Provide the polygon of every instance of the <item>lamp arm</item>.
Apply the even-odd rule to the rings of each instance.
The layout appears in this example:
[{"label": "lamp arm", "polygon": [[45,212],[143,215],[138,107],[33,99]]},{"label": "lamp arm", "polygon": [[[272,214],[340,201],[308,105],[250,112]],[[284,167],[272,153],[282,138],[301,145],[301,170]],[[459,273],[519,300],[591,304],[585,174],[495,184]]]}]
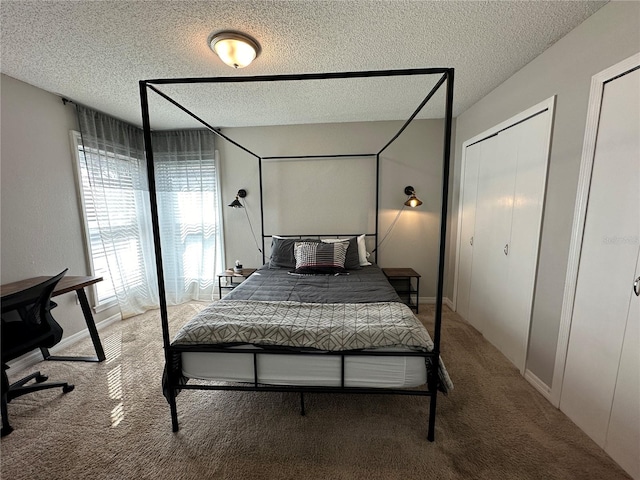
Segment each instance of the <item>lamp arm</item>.
[{"label": "lamp arm", "polygon": [[390,233],[397,222],[406,205],[403,204],[402,208],[400,209],[395,218],[388,228],[383,237],[376,247],[376,248],[373,249],[371,253],[375,253],[382,245]]},{"label": "lamp arm", "polygon": [[[252,224],[251,223],[250,218],[248,214],[248,209],[246,208],[244,209],[247,217],[247,220],[249,224],[251,233],[255,243],[256,247],[260,253],[263,253],[261,248],[259,247],[256,236],[255,235]],[[246,205],[246,200],[245,203]]]}]

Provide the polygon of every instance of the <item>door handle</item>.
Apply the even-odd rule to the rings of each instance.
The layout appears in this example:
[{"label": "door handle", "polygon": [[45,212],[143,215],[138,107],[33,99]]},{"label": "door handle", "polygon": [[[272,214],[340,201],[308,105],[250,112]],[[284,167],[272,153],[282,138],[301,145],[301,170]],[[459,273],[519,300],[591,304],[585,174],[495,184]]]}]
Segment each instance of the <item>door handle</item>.
[{"label": "door handle", "polygon": [[472,235],[470,238],[470,245],[473,246],[473,242],[474,238]]},{"label": "door handle", "polygon": [[635,281],[633,285],[633,289],[636,296],[640,296],[640,275],[639,277],[635,279]]},{"label": "door handle", "polygon": [[504,254],[507,255],[508,255],[509,249],[509,244],[506,244],[504,248]]}]

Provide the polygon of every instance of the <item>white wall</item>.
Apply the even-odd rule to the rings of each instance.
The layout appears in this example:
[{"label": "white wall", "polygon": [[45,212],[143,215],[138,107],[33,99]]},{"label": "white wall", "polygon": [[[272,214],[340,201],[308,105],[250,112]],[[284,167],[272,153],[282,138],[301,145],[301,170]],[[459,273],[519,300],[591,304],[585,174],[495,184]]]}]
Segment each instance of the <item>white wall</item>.
[{"label": "white wall", "polygon": [[[640,2],[611,2],[605,6],[457,118],[456,153],[453,216],[457,216],[462,142],[553,95],[557,95],[557,100],[540,254],[527,364],[527,368],[550,387],[552,381],[568,254],[591,77],[602,70],[640,51]],[[457,232],[453,231],[450,239],[455,239]],[[456,229],[457,220],[451,224]]]},{"label": "white wall", "polygon": [[[421,274],[421,297],[436,297],[442,162],[442,149],[444,134],[442,120],[422,120],[413,122],[380,157],[380,217],[379,232],[382,237],[407,198],[404,194],[405,186],[412,185],[424,204],[416,209],[406,208],[380,250],[380,266],[411,267]],[[373,233],[375,228],[375,158],[368,160],[355,160],[362,169],[359,175],[347,164],[355,159],[324,160],[304,160],[304,178],[286,178],[272,174],[274,165],[264,160],[264,195],[283,197],[280,191],[295,188],[298,193],[307,189],[315,192],[313,197],[276,204],[274,200],[265,200],[265,234],[328,233]],[[260,156],[377,153],[395,134],[404,123],[397,121],[223,129],[223,133]],[[259,242],[261,233],[258,160],[225,141],[219,141],[218,146],[221,158],[223,202],[228,206],[238,189],[245,188],[249,194],[244,200]],[[224,213],[227,265],[239,258],[245,267],[262,265],[262,257],[252,240],[244,211],[225,207]],[[351,196],[367,198],[370,209],[361,204],[357,209],[347,199],[345,188],[351,188]],[[317,191],[326,191],[323,200],[318,200]],[[276,206],[287,206],[286,210],[274,212]]]},{"label": "white wall", "polygon": [[[2,74],[0,78],[1,126],[0,177],[1,181],[0,249],[0,271],[3,284],[35,276],[54,275],[68,267],[70,275],[90,275],[86,259],[82,227],[69,134],[70,129],[77,129],[74,107],[64,105],[59,97]],[[55,319],[62,325],[65,337],[87,328],[80,307],[76,302],[74,293],[56,297]],[[103,320],[108,312],[96,316],[96,321]]]}]

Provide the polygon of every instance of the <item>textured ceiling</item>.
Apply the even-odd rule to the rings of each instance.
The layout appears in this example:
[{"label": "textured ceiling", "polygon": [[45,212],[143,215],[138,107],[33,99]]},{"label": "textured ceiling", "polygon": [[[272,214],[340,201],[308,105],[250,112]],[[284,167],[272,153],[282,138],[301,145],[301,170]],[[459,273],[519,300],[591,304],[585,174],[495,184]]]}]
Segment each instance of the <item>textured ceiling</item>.
[{"label": "textured ceiling", "polygon": [[[1,71],[5,74],[105,112],[140,126],[139,79],[330,72],[435,67],[455,67],[456,73],[454,116],[465,110],[597,10],[606,1],[471,1],[467,2],[398,0],[185,1],[56,1],[1,0]],[[377,79],[200,86],[164,86],[159,88],[214,126],[244,126],[407,119],[438,78],[421,76]],[[235,71],[223,64],[210,50],[206,40],[212,32],[230,29],[247,32],[261,43],[262,53],[250,67]],[[154,95],[149,95],[153,128],[179,128],[195,126],[192,120]],[[443,116],[443,96],[441,92],[417,118],[435,118]]]}]

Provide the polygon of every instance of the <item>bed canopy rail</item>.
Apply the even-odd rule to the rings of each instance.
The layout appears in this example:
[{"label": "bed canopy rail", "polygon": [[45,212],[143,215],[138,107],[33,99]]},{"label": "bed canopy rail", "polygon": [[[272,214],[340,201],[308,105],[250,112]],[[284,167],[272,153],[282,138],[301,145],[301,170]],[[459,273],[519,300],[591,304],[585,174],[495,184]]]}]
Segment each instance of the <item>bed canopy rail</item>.
[{"label": "bed canopy rail", "polygon": [[[454,75],[454,68],[422,68],[410,69],[297,74],[229,77],[175,78],[140,80],[139,86],[149,189],[161,319],[166,368],[173,363],[173,354],[181,349],[172,347],[169,328],[162,256],[151,132],[148,91],[151,90],[197,121],[214,134],[244,151],[258,160],[260,179],[261,203],[261,219],[264,215],[262,201],[262,160],[285,157],[262,157],[224,134],[156,87],[160,85],[245,83],[252,82],[275,82],[344,79],[425,75],[441,75],[439,80],[396,134],[376,153],[359,156],[376,156],[376,204],[375,229],[376,245],[378,236],[380,155],[398,138],[439,89],[446,83],[443,161],[442,166],[442,194],[437,288],[433,342],[433,350],[421,355],[431,358],[436,366],[440,357],[440,348],[444,279],[446,226],[451,147]],[[173,431],[178,431],[176,396],[179,389],[199,389],[238,390],[255,389],[270,391],[319,392],[338,392],[346,393],[356,389],[318,388],[287,386],[261,386],[255,385],[251,387],[187,385],[179,385],[177,381],[168,387],[167,398],[170,406]],[[438,377],[438,371],[436,367],[429,373],[427,381],[428,392],[409,393],[390,391],[386,392],[404,395],[426,395],[430,397],[428,439],[434,441]],[[298,156],[293,158],[353,157],[359,155],[345,154],[341,155]],[[383,389],[357,389],[361,393],[384,393]],[[264,245],[264,221],[262,221],[262,232]]]}]

